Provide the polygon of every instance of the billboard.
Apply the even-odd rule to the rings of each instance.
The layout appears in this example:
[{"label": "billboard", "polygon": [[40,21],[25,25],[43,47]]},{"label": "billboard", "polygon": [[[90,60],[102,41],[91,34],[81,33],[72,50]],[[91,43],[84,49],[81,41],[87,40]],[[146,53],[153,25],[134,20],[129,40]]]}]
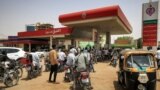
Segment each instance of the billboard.
[{"label": "billboard", "polygon": [[33,25],[26,25],[26,31],[35,31],[35,26]]},{"label": "billboard", "polygon": [[158,15],[158,2],[152,2],[148,3],[144,3],[142,9],[143,7],[142,14],[142,34],[143,42],[143,46],[157,46],[157,31]]}]

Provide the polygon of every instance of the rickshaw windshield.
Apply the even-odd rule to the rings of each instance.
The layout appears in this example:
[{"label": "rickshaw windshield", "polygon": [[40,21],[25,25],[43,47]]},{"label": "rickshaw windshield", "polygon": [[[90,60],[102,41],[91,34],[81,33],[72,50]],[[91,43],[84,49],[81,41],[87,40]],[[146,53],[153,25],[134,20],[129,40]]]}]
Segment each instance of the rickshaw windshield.
[{"label": "rickshaw windshield", "polygon": [[127,66],[130,67],[141,68],[142,70],[142,67],[154,67],[153,58],[153,56],[147,54],[145,55],[130,55],[127,60]]}]

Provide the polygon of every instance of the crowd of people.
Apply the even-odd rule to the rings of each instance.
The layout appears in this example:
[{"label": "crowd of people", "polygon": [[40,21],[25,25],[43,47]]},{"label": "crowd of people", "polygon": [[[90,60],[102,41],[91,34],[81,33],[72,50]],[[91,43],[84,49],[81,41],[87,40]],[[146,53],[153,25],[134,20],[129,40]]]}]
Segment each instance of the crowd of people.
[{"label": "crowd of people", "polygon": [[[50,50],[49,55],[48,53],[49,57],[50,58],[46,59],[46,61],[49,60],[51,64],[51,68],[49,78],[49,80],[47,81],[51,82],[58,83],[60,82],[56,82],[57,73],[60,71],[63,71],[65,65],[66,66],[73,67],[75,70],[79,72],[82,71],[86,70],[90,72],[95,72],[94,65],[94,63],[97,63],[97,61],[102,61],[109,60],[114,63],[115,62],[117,61],[119,53],[120,50],[118,49],[111,49],[103,48],[97,49],[93,47],[94,48],[83,48],[83,49],[79,47],[77,48],[73,47],[73,46],[68,49],[70,50],[66,50],[61,47],[57,48],[56,49],[56,45],[52,45],[52,50]],[[54,73],[54,78],[52,81],[52,75]]]},{"label": "crowd of people", "polygon": [[[120,51],[123,49],[118,49],[110,48],[112,49],[105,48],[101,48],[97,49],[93,47],[86,48],[82,48],[78,47],[76,48],[73,46],[72,46],[67,50],[66,50],[62,47],[57,47],[56,45],[52,45],[52,49],[46,54],[44,58],[45,62],[49,62],[50,64],[50,72],[48,80],[48,82],[52,82],[56,84],[57,84],[61,83],[56,80],[58,71],[59,72],[61,72],[63,71],[65,66],[72,67],[74,71],[75,69],[77,73],[73,73],[74,79],[77,79],[79,76],[81,71],[95,72],[94,65],[96,63],[99,61],[101,62],[106,61],[112,62],[110,64],[116,65],[116,63],[119,57]],[[40,60],[39,55],[33,52],[29,54],[33,55],[32,56],[33,64],[33,66],[37,66],[40,67]],[[158,47],[156,53],[157,65],[159,69],[160,67],[160,47]],[[153,48],[148,48],[149,51],[153,50],[151,49]],[[6,53],[4,51],[2,54],[6,55]],[[92,89],[92,86],[91,87]]]}]

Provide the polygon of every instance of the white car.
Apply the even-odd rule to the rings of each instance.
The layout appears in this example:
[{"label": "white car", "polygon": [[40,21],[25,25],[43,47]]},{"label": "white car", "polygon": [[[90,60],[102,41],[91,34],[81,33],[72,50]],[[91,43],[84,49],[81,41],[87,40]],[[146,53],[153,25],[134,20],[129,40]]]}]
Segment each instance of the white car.
[{"label": "white car", "polygon": [[20,58],[25,57],[26,53],[22,48],[10,47],[0,47],[0,54],[2,51],[6,51],[8,58],[12,59],[17,60]]}]

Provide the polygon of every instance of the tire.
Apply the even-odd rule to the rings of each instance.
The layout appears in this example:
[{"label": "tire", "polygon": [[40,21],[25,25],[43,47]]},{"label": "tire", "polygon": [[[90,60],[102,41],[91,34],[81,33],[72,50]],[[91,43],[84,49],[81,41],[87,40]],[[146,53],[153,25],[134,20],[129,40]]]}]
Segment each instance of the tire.
[{"label": "tire", "polygon": [[42,71],[43,67],[42,66],[39,68],[39,72],[38,75],[41,76],[42,75]]},{"label": "tire", "polygon": [[84,86],[83,89],[84,90],[90,90],[88,86]]},{"label": "tire", "polygon": [[18,77],[21,78],[23,74],[23,69],[22,68],[18,68],[16,72],[18,73]]},{"label": "tire", "polygon": [[28,79],[32,79],[33,77],[32,72],[30,71],[28,71],[27,76]]},{"label": "tire", "polygon": [[74,80],[73,84],[73,88],[71,89],[76,90],[77,86],[76,87],[76,82]]},{"label": "tire", "polygon": [[17,73],[14,72],[9,74],[11,75],[6,77],[8,78],[5,79],[5,80],[4,84],[8,87],[10,87],[18,84],[19,78]]}]

